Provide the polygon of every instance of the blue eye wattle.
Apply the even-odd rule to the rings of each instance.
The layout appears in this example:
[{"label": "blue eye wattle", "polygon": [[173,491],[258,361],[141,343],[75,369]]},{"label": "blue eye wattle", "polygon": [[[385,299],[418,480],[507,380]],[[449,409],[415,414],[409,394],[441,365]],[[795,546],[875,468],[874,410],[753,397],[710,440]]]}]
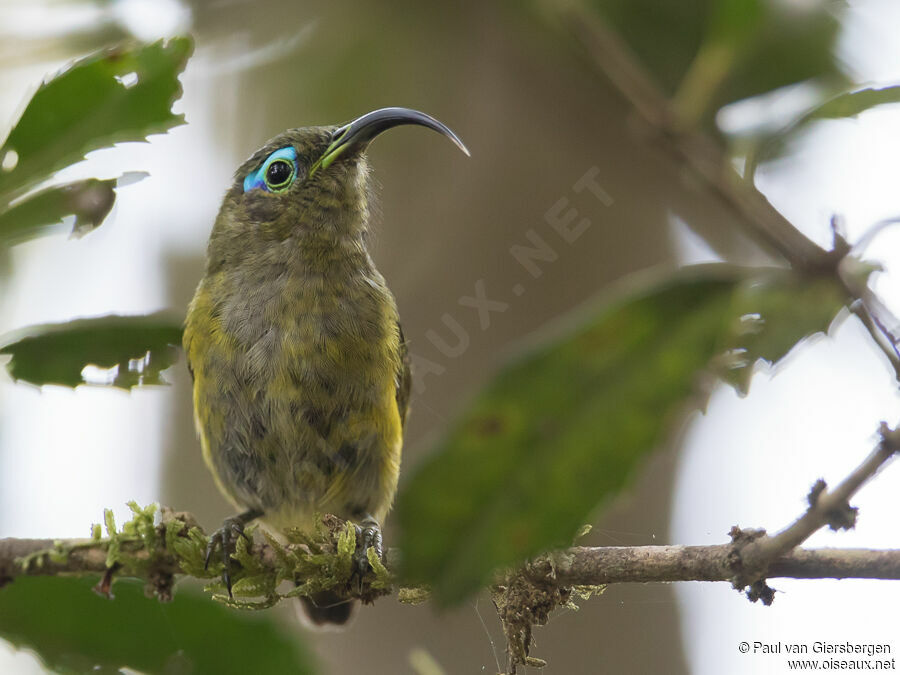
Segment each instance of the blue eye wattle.
[{"label": "blue eye wattle", "polygon": [[288,189],[295,179],[297,174],[297,156],[296,151],[293,147],[289,146],[277,150],[268,156],[259,168],[245,177],[243,184],[244,192],[257,188],[270,192],[280,192]]}]

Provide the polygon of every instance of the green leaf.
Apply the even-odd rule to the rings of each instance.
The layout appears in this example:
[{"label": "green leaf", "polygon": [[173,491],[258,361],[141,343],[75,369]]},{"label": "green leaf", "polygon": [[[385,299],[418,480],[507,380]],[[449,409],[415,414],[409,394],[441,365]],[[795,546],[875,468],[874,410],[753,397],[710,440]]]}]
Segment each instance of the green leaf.
[{"label": "green leaf", "polygon": [[878,89],[874,88],[868,88],[856,91],[843,93],[827,101],[820,106],[807,113],[800,121],[801,124],[809,121],[823,119],[833,119],[853,117],[880,105],[896,103],[900,103],[900,85],[895,85]]},{"label": "green leaf", "polygon": [[834,50],[840,29],[840,19],[843,8],[840,3],[812,3],[803,6],[758,0],[764,15],[754,36],[742,45],[733,68],[710,109],[711,114],[727,103],[747,98],[806,81],[815,81],[829,87],[847,86],[849,79],[843,68],[841,61],[835,58]]},{"label": "green leaf", "polygon": [[115,672],[124,667],[150,674],[205,673],[220,675],[255,673],[313,673],[313,659],[301,644],[299,628],[286,625],[281,615],[268,614],[264,617],[233,611],[200,595],[191,588],[180,587],[172,604],[163,604],[144,597],[141,584],[128,580],[117,581],[113,588],[115,598],[110,601],[91,592],[92,580],[46,577],[22,577],[0,590],[0,636],[18,646],[35,651],[47,667],[63,673]]},{"label": "green leaf", "polygon": [[[670,94],[674,92],[700,46],[709,24],[712,9],[710,0],[698,0],[691,2],[680,0],[584,0],[585,8],[598,14],[624,39],[665,91]],[[534,3],[539,7],[545,7],[539,3]]]},{"label": "green leaf", "polygon": [[760,0],[700,0],[693,2],[678,0],[585,0],[584,4],[600,14],[623,37],[668,93],[674,93],[702,46],[714,42],[726,47],[733,46],[740,50],[740,62],[732,72],[719,104],[736,100],[812,78],[844,78],[832,51],[840,26],[839,20],[840,6],[810,3],[801,7]]},{"label": "green leaf", "polygon": [[437,452],[417,472],[397,501],[406,571],[412,581],[433,584],[436,599],[443,604],[459,601],[488,581],[492,570],[517,562],[544,549],[569,544],[593,509],[619,492],[636,471],[641,459],[663,440],[664,432],[694,387],[696,375],[719,349],[727,324],[728,310],[736,280],[728,273],[722,278],[684,278],[608,309],[575,332],[545,346],[505,368],[476,399]]},{"label": "green leaf", "polygon": [[144,140],[150,134],[161,133],[183,122],[183,116],[171,113],[172,103],[180,96],[181,90],[177,77],[184,67],[192,49],[190,38],[174,38],[143,46],[107,50],[76,62],[41,85],[28,104],[19,120],[0,149],[0,162],[11,156],[17,158],[13,168],[0,171],[0,202],[6,201],[65,167],[82,159],[86,153],[121,142]]},{"label": "green leaf", "polygon": [[760,135],[750,140],[753,148],[745,168],[745,178],[752,181],[759,164],[784,154],[790,142],[809,127],[813,122],[830,119],[840,119],[856,117],[862,113],[882,105],[900,103],[900,84],[879,89],[869,88],[840,94],[813,108],[783,128],[771,133]]},{"label": "green leaf", "polygon": [[709,26],[707,32],[706,41],[731,44],[739,47],[757,33],[765,16],[764,3],[760,0],[719,0],[711,6]]},{"label": "green leaf", "polygon": [[826,278],[806,280],[776,269],[747,280],[747,272],[721,265],[698,267],[660,286],[613,305],[559,339],[545,344],[502,370],[470,406],[435,453],[414,475],[399,496],[397,509],[402,531],[405,572],[411,582],[432,584],[438,603],[456,603],[489,581],[492,571],[518,562],[550,548],[569,545],[593,510],[620,493],[640,466],[642,459],[662,442],[680,414],[705,405],[705,393],[694,386],[707,366],[731,365],[724,373],[731,382],[746,389],[755,362],[762,358],[777,363],[800,339],[826,328],[848,299],[837,283]]},{"label": "green leaf", "polygon": [[67,216],[75,216],[72,234],[80,237],[98,227],[106,217],[114,204],[116,196],[115,191],[117,180],[88,179],[42,190],[28,197],[6,211],[0,211],[0,242],[17,243],[57,231],[62,220]]},{"label": "green leaf", "polygon": [[[849,78],[834,55],[834,47],[839,31],[843,3],[788,3],[763,0],[698,0],[690,3],[679,0],[584,0],[581,4],[600,15],[625,41],[668,95],[678,94],[680,108],[688,108],[690,121],[702,121],[709,129],[715,129],[714,113],[725,104],[764,93],[793,84],[813,80],[833,88],[846,86]],[[700,102],[692,102],[692,96],[699,96]]]},{"label": "green leaf", "polygon": [[[8,337],[0,353],[11,355],[7,368],[12,378],[38,385],[55,384],[74,387],[84,383],[103,384],[124,388],[140,385],[165,384],[160,372],[175,363],[177,354],[176,347],[181,344],[182,321],[163,312],[144,316],[109,316],[75,320],[65,323],[33,326]],[[110,370],[102,382],[85,378],[83,371],[88,365]]]},{"label": "green leaf", "polygon": [[838,313],[849,301],[846,291],[831,277],[804,279],[787,272],[774,272],[768,276],[747,281],[738,287],[733,300],[732,311],[735,318],[725,344],[726,349],[733,357],[731,368],[721,373],[724,379],[735,387],[740,394],[747,394],[756,363],[761,361],[770,365],[777,364],[802,340],[816,334],[825,332]]}]

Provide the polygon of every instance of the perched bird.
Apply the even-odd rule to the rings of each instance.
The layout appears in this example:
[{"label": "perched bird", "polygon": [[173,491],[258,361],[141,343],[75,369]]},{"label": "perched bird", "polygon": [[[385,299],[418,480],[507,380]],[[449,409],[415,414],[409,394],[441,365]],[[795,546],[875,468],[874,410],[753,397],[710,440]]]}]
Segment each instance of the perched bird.
[{"label": "perched bird", "polygon": [[[206,270],[188,310],[183,341],[193,379],[195,418],[204,456],[220,490],[242,513],[229,519],[211,538],[206,560],[220,546],[225,560],[225,581],[230,593],[229,558],[246,523],[258,518],[275,533],[290,527],[312,530],[316,514],[330,513],[358,524],[358,563],[366,569],[365,551],[370,545],[381,553],[381,525],[394,499],[398,479],[403,431],[410,390],[410,370],[395,301],[368,253],[369,183],[365,149],[378,134],[399,125],[417,124],[446,135],[468,156],[468,150],[451,130],[427,114],[403,108],[375,110],[342,127],[310,127],[289,130],[272,139],[240,167],[219,211],[209,242]],[[329,592],[302,601],[312,624],[343,624],[350,618],[352,605]]]}]

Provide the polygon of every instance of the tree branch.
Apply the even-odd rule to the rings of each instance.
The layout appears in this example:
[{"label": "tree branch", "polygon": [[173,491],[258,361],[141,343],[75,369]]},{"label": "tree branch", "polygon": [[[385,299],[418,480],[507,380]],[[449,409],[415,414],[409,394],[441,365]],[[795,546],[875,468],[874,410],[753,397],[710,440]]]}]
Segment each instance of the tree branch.
[{"label": "tree branch", "polygon": [[[597,584],[617,581],[730,580],[737,589],[749,585],[748,598],[770,604],[774,594],[764,578],[781,575],[808,579],[812,569],[826,577],[839,578],[865,570],[879,578],[896,578],[897,551],[803,551],[795,548],[826,523],[835,529],[853,527],[857,513],[847,501],[898,450],[898,432],[881,425],[882,441],[873,453],[833,491],[828,491],[824,481],[818,481],[809,495],[809,509],[790,526],[771,538],[762,530],[732,529],[732,544],[709,547],[655,547],[595,549],[571,549],[530,563],[495,589],[494,600],[507,637],[508,673],[515,673],[518,665],[542,665],[528,655],[533,625],[545,624],[549,608],[569,602],[566,593],[551,592],[557,582]],[[626,43],[589,9],[568,6],[560,16],[566,29],[581,43],[598,72],[606,76],[651,132],[650,138],[700,185],[720,201],[757,240],[782,256],[797,272],[807,275],[829,275],[842,284],[852,300],[848,303],[886,357],[900,383],[900,353],[897,339],[888,327],[898,324],[867,285],[869,271],[851,256],[852,250],[838,231],[838,221],[833,218],[834,250],[825,251],[780,214],[760,192],[738,175],[720,144],[687,124],[701,117],[685,120],[647,74]]]},{"label": "tree branch", "polygon": [[752,185],[740,177],[719,145],[707,135],[686,126],[669,101],[643,68],[626,43],[599,18],[588,10],[571,8],[565,11],[562,18],[566,27],[584,47],[591,62],[632,106],[639,117],[653,132],[652,137],[658,147],[689,172],[698,184],[704,187],[737,217],[737,221],[759,242],[777,252],[798,272],[809,274],[829,274],[840,280],[855,302],[850,306],[894,368],[896,378],[900,383],[900,353],[897,348],[897,339],[884,324],[897,325],[897,321],[865,284],[867,275],[861,281],[846,279],[840,272],[840,264],[851,249],[835,230],[835,245],[832,251],[825,251],[792,224]]},{"label": "tree branch", "polygon": [[[802,543],[815,532],[827,524],[833,530],[850,529],[855,526],[857,510],[849,505],[849,500],[900,449],[900,432],[890,429],[883,422],[880,428],[881,441],[865,460],[833,490],[828,490],[824,480],[820,479],[814,485],[808,497],[809,507],[794,523],[774,536],[753,536],[739,551],[741,567],[734,580],[735,588],[741,588],[769,575],[767,571],[772,563]],[[732,536],[736,541],[746,537],[744,533],[735,531]]]},{"label": "tree branch", "polygon": [[[900,449],[900,432],[881,426],[882,440],[870,456],[832,491],[820,479],[809,494],[809,508],[793,524],[771,537],[762,530],[733,529],[731,543],[707,546],[577,547],[545,554],[501,576],[491,591],[506,633],[512,674],[518,664],[539,666],[542,662],[528,655],[532,625],[544,623],[554,607],[568,603],[573,589],[598,587],[614,583],[692,581],[730,581],[737,589],[750,585],[749,597],[771,602],[772,592],[764,580],[777,577],[802,579],[847,578],[900,580],[900,550],[840,549],[798,549],[799,545],[821,527],[852,528],[857,511],[848,504],[851,497]],[[718,144],[706,135],[688,127],[631,52],[627,45],[596,16],[583,10],[568,10],[563,19],[592,59],[651,130],[656,144],[729,210],[747,230],[802,274],[830,274],[841,280],[853,301],[851,307],[890,362],[900,383],[900,350],[888,326],[898,324],[866,285],[867,276],[842,275],[840,266],[851,250],[836,233],[834,250],[825,251],[780,214],[762,194],[739,176]],[[110,538],[82,540],[0,539],[0,586],[21,576],[102,574],[98,590],[107,593],[114,574],[144,578],[161,599],[170,599],[174,576],[180,574],[215,580],[219,572],[214,565],[208,572],[202,562],[206,537],[186,515],[165,512],[162,522],[155,525],[149,509],[137,515],[121,534],[108,524]],[[239,541],[235,594],[239,595],[242,579],[249,580],[247,596],[263,596],[261,601],[243,602],[218,597],[232,605],[266,607],[291,594],[279,595],[277,585],[287,579],[301,584],[300,591],[312,592],[325,586],[367,601],[393,590],[396,554],[390,551],[385,565],[370,557],[373,570],[362,583],[349,583],[348,527],[327,522],[322,542],[299,538],[284,546],[271,538],[247,550]]]},{"label": "tree branch", "polygon": [[[290,543],[284,545],[268,535],[248,548],[241,539],[235,554],[237,566],[233,573],[235,598],[226,597],[218,580],[220,564],[207,570],[203,561],[207,539],[190,515],[162,508],[162,519],[156,518],[156,507],[140,508],[132,504],[135,517],[118,532],[110,514],[106,517],[109,538],[100,538],[97,525],[94,538],[84,540],[0,539],[0,586],[23,576],[101,575],[95,591],[110,596],[113,576],[140,577],[160,600],[171,601],[176,574],[211,580],[216,599],[242,609],[265,609],[294,594],[312,594],[327,587],[342,597],[370,602],[378,596],[396,592],[402,602],[420,603],[428,598],[427,589],[403,588],[396,583],[399,553],[391,549],[383,563],[368,551],[372,570],[361,580],[353,578],[354,529],[333,516],[325,516],[314,538],[295,532],[284,533]],[[540,666],[544,661],[529,655],[534,625],[544,625],[555,608],[571,605],[573,594],[589,595],[612,583],[691,581],[724,581],[749,583],[746,555],[758,541],[769,541],[762,531],[748,532],[736,529],[731,543],[703,546],[577,547],[542,555],[518,569],[499,574],[491,593],[507,639],[508,673],[517,673],[517,665]],[[832,492],[818,488],[807,515],[758,550],[766,576],[802,579],[900,579],[900,550],[832,549],[795,549],[776,554],[783,538],[790,543],[814,526],[850,509],[846,501],[886,460],[887,448],[896,449],[897,433],[885,430],[878,450]],[[751,586],[750,598],[770,602],[773,591],[761,580]],[[292,581],[298,588],[286,593],[278,592],[281,581]]]},{"label": "tree branch", "polygon": [[682,167],[688,169],[702,186],[719,199],[756,238],[776,251],[798,270],[817,271],[831,267],[837,262],[824,250],[808,238],[770,204],[764,196],[741,179],[716,143],[705,135],[685,127],[673,109],[670,101],[665,97],[622,39],[605,25],[600,18],[586,10],[573,8],[566,11],[562,21],[583,46],[592,62],[630,104],[643,122],[654,131],[653,140]]},{"label": "tree branch", "polygon": [[[550,567],[543,573],[535,573],[537,562],[529,563],[533,580],[540,578],[559,586],[596,586],[609,584],[690,581],[731,581],[734,575],[735,543],[695,546],[574,547],[542,556],[538,561],[548,561]],[[106,574],[109,540],[65,540],[0,538],[0,578],[6,584],[21,576],[82,576]],[[798,549],[779,556],[769,564],[769,577],[804,579],[845,578],[900,580],[900,550],[883,550],[844,548]],[[183,574],[178,555],[173,552],[148,550],[136,541],[123,548],[132,559],[133,564],[147,563],[146,571],[136,575],[148,582],[151,573]],[[251,552],[263,572],[274,574],[278,568],[278,553],[269,543],[256,541]],[[387,567],[393,571],[397,567],[398,551],[390,550],[387,557]],[[134,570],[125,567],[120,574],[130,576]]]},{"label": "tree branch", "polygon": [[[730,581],[734,574],[733,564],[734,544],[703,546],[574,547],[551,555],[556,583],[566,586],[592,586],[627,582]],[[847,578],[900,580],[900,550],[846,549],[829,549],[797,549],[779,557],[769,565],[769,577],[802,579]]]},{"label": "tree branch", "polygon": [[833,490],[828,490],[823,479],[815,483],[808,497],[809,509],[792,524],[771,538],[764,530],[743,530],[736,526],[731,529],[731,544],[704,546],[669,546],[574,548],[550,553],[528,562],[520,569],[507,574],[493,589],[493,597],[507,640],[507,671],[516,674],[518,665],[540,667],[544,662],[529,655],[534,625],[544,625],[554,608],[569,605],[572,591],[584,586],[591,590],[600,585],[625,582],[682,581],[729,581],[738,591],[748,587],[747,596],[753,602],[760,600],[767,605],[773,603],[775,591],[767,584],[767,578],[788,577],[800,579],[825,578],[900,579],[900,550],[834,549],[797,549],[813,533],[828,524],[834,530],[854,528],[857,510],[849,505],[849,499],[900,450],[900,431],[890,429],[883,422],[880,429],[881,441],[872,453]]}]

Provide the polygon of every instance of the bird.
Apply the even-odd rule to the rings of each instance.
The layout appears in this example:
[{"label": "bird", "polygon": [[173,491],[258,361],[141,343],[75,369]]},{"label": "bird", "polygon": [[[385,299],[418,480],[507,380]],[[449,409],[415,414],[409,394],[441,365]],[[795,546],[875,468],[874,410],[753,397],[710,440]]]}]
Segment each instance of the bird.
[{"label": "bird", "polygon": [[[208,242],[206,267],[185,317],[183,344],[193,382],[194,415],[203,456],[219,490],[237,510],[209,539],[206,561],[220,548],[224,564],[223,579],[231,595],[230,559],[247,523],[259,519],[267,530],[280,533],[289,527],[311,532],[319,515],[329,513],[356,524],[358,565],[367,570],[367,547],[382,555],[381,527],[396,494],[411,385],[409,357],[394,298],[368,251],[371,181],[366,151],[375,136],[400,125],[420,125],[444,135],[468,156],[470,152],[456,134],[435,118],[413,109],[394,107],[375,110],[341,126],[314,126],[290,129],[272,138],[241,165],[225,195]],[[341,626],[350,620],[355,602],[344,600],[332,590],[302,599],[302,613],[311,627]]]}]

